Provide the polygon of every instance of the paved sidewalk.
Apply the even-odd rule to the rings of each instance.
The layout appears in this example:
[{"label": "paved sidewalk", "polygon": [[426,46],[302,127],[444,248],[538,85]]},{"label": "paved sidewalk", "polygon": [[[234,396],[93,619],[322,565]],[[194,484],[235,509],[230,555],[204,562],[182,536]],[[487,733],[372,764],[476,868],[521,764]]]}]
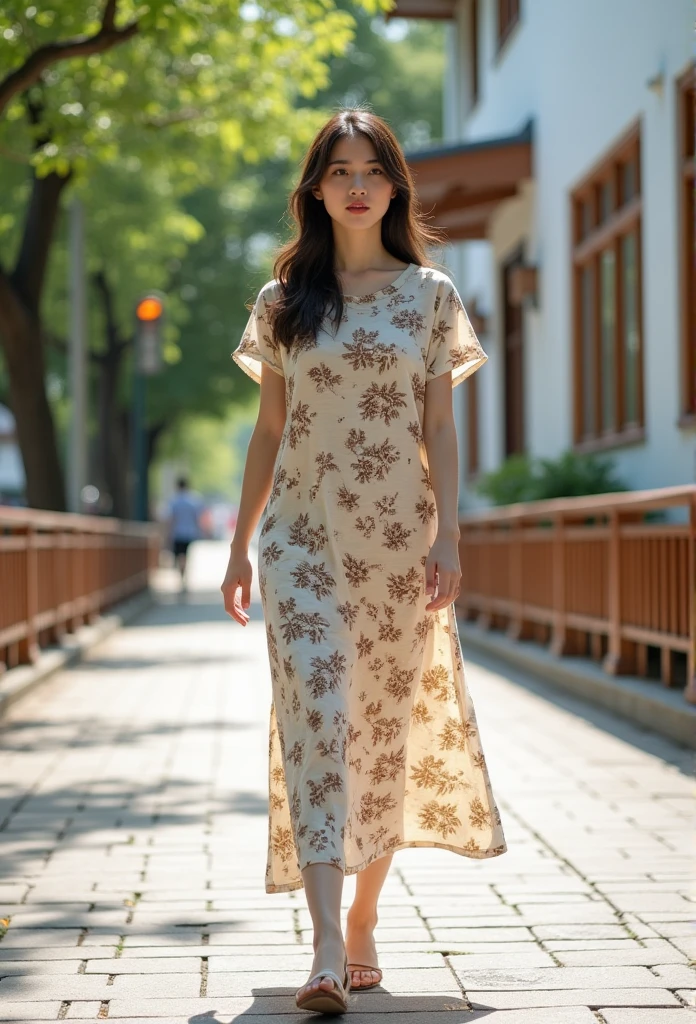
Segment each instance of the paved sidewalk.
[{"label": "paved sidewalk", "polygon": [[[306,978],[311,962],[311,929],[302,891],[268,896],[263,889],[267,818],[267,735],[270,688],[264,630],[257,593],[252,623],[244,630],[223,615],[218,587],[226,559],[226,546],[209,544],[194,548],[195,587],[184,604],[169,592],[159,606],[97,648],[86,662],[62,673],[10,710],[0,736],[0,1021],[84,1020],[226,1022],[251,1016],[258,1024],[327,1018],[295,1012],[293,993]],[[466,671],[510,851],[490,861],[476,861],[439,850],[411,849],[397,852],[385,887],[377,938],[385,980],[379,989],[350,995],[350,1021],[363,1024],[388,1011],[390,1024],[696,1024],[696,956],[693,755],[666,741],[537,684],[521,685],[465,650]],[[354,887],[354,875],[345,881],[346,907]]]}]

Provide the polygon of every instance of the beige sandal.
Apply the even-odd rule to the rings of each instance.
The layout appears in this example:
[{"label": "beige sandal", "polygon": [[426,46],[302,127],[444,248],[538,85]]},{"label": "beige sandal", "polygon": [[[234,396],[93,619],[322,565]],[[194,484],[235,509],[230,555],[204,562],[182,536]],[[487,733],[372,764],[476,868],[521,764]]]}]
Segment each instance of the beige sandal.
[{"label": "beige sandal", "polygon": [[347,962],[344,968],[344,978],[342,982],[331,969],[321,970],[314,975],[306,982],[306,986],[319,978],[328,977],[332,979],[335,986],[333,990],[328,990],[319,989],[305,995],[302,1000],[296,1000],[297,1008],[301,1010],[313,1010],[323,1013],[339,1014],[347,1011],[347,997],[350,990],[350,977]]},{"label": "beige sandal", "polygon": [[384,974],[380,968],[361,964],[350,963],[346,966],[351,977],[354,970],[361,971],[378,972],[379,976],[378,980],[370,983],[371,984],[361,984],[355,987],[353,991],[358,991],[378,986],[381,982]]}]

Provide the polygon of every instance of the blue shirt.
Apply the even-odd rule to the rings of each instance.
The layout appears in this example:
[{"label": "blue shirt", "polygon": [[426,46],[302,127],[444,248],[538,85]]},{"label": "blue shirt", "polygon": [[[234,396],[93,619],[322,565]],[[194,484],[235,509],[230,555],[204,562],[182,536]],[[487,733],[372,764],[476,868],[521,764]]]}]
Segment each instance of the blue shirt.
[{"label": "blue shirt", "polygon": [[171,534],[173,540],[192,541],[200,538],[200,532],[198,520],[202,507],[202,502],[191,491],[179,491],[171,500],[169,506],[169,514],[171,518]]}]

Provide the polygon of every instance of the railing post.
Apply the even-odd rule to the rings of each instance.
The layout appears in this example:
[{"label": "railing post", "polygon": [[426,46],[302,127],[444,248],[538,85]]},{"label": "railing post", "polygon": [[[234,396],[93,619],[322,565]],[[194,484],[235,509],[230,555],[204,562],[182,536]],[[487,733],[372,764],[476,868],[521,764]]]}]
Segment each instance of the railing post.
[{"label": "railing post", "polygon": [[18,644],[18,659],[20,664],[28,664],[33,663],[38,659],[39,651],[37,640],[38,590],[38,553],[36,543],[36,531],[33,526],[27,525],[25,533],[26,540],[25,561],[26,606],[25,610],[26,626],[26,635]]},{"label": "railing post", "polygon": [[553,520],[552,559],[552,579],[553,623],[550,650],[555,656],[560,657],[568,653],[566,625],[566,578],[565,567],[566,559],[564,521],[563,513],[559,513]]},{"label": "railing post", "polygon": [[625,644],[622,639],[621,630],[622,622],[621,597],[620,516],[618,509],[612,508],[609,513],[608,603],[609,623],[608,650],[602,664],[603,670],[612,675],[623,674],[631,669],[630,659],[626,657]]},{"label": "railing post", "polygon": [[689,504],[690,522],[690,528],[688,545],[689,559],[688,599],[689,603],[689,647],[687,657],[687,677],[684,695],[687,702],[696,704],[696,498],[692,497]]}]

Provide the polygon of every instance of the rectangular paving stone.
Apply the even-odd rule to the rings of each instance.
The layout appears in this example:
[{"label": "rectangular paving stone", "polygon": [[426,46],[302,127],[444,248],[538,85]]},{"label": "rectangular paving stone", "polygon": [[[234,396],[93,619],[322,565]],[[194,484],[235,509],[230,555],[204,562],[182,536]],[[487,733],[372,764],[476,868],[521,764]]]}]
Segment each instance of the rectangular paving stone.
[{"label": "rectangular paving stone", "polygon": [[666,1009],[616,1008],[600,1008],[607,1024],[693,1024],[694,1018],[693,1012],[685,1008],[677,1009]]},{"label": "rectangular paving stone", "polygon": [[522,1007],[579,1005],[597,1008],[604,1006],[671,1007],[680,1005],[675,996],[665,989],[640,988],[636,989],[584,989],[577,989],[526,991],[487,991],[467,990],[467,997],[474,1008],[516,1009]]},{"label": "rectangular paving stone", "polygon": [[658,948],[644,948],[636,947],[629,949],[556,951],[555,955],[565,967],[597,966],[608,965],[622,966],[639,965],[650,966],[671,964],[684,964],[688,961],[686,955],[672,947],[668,943],[664,943]]},{"label": "rectangular paving stone", "polygon": [[[306,980],[305,971],[293,970],[291,971],[279,971],[270,976],[265,972],[214,973],[208,976],[207,993],[209,997],[227,997],[248,995],[256,988],[262,987],[265,995],[280,994],[293,994]],[[461,994],[451,971],[445,966],[412,970],[393,968],[386,972],[380,989],[400,995],[414,993],[418,995],[434,992],[456,996]],[[370,994],[374,994],[374,990],[370,990]],[[368,992],[360,994],[367,996]]]},{"label": "rectangular paving stone", "polygon": [[11,1001],[66,1000],[79,999],[106,998],[109,993],[105,978],[75,974],[58,976],[38,975],[12,976],[3,978],[0,982],[0,1007],[5,999]]},{"label": "rectangular paving stone", "polygon": [[468,970],[466,966],[459,967],[453,957],[453,968],[461,979],[466,990],[471,989],[482,990],[488,988],[499,991],[508,990],[550,990],[554,989],[609,988],[619,989],[645,987],[650,988],[667,987],[667,983],[654,976],[645,966],[615,967],[547,967],[526,969],[521,968],[510,971],[500,969]]},{"label": "rectangular paving stone", "polygon": [[53,1000],[44,1002],[2,1002],[1,1007],[2,1016],[0,1019],[4,1021],[16,1021],[27,1024],[29,1016],[38,1021],[57,1020],[62,1002]]},{"label": "rectangular paving stone", "polygon": [[121,975],[137,974],[143,975],[154,974],[188,974],[193,973],[200,974],[201,968],[201,957],[174,957],[144,956],[136,959],[127,959],[123,957],[116,959],[95,959],[87,961],[86,974]]},{"label": "rectangular paving stone", "polygon": [[96,1020],[100,1011],[101,1005],[101,1001],[96,1002],[92,1001],[73,1001],[68,1009],[65,1019],[72,1020]]},{"label": "rectangular paving stone", "polygon": [[[284,1020],[287,1013],[295,1013],[294,988],[285,995],[268,995],[263,992],[242,997],[209,997],[194,999],[165,998],[161,999],[133,998],[110,1000],[109,1018],[136,1016],[149,1016],[172,1017],[188,1015],[192,1017],[214,1009],[219,1016],[236,1014],[254,1017],[258,1014],[267,1014]],[[409,1014],[417,1012],[438,1013],[448,1013],[448,1021],[454,1024],[453,1011],[468,1011],[468,1003],[458,995],[418,995],[396,996],[373,989],[362,993],[351,993],[350,1016],[353,1021],[353,1008],[358,998],[366,1011],[373,1014],[396,1013]],[[297,1015],[307,1022],[307,1013]]]},{"label": "rectangular paving stone", "polygon": [[[397,1012],[398,1016],[385,1018],[406,1024],[501,1024],[596,1024],[596,1018],[586,1007],[560,1007],[549,1010],[545,1008],[516,1011],[433,1011]],[[278,1024],[282,1022],[307,1022],[307,1013],[295,1013],[253,1015],[253,1024]],[[375,1014],[351,1007],[349,1012],[351,1024],[383,1024],[387,1010]],[[111,1011],[108,1019],[118,1019],[120,1024],[149,1024],[154,1019],[163,1019],[150,1017],[115,1017]],[[248,1015],[241,1013],[231,1015],[218,1011],[225,1021],[245,1021]],[[191,1018],[187,1016],[177,1017],[168,1016],[167,1024],[191,1024]],[[221,1018],[217,1015],[208,1019],[212,1022]],[[200,1024],[207,1019],[201,1015]],[[653,1011],[657,1013],[672,1011]],[[675,1020],[674,1024],[682,1024]]]},{"label": "rectangular paving stone", "polygon": [[108,990],[108,995],[101,998],[125,998],[139,996],[150,998],[154,998],[158,996],[170,998],[179,998],[194,997],[199,995],[201,983],[200,973],[179,975],[165,974],[150,975],[144,974],[135,975],[131,974],[116,976]]}]

